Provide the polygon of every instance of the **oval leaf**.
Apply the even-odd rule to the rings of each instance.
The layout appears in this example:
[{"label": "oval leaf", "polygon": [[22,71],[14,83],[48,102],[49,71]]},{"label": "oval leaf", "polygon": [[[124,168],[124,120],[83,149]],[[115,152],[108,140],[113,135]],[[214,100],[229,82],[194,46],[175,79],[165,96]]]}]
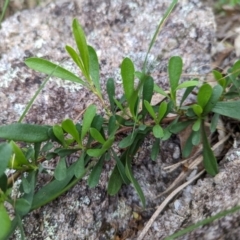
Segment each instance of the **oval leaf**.
[{"label": "oval leaf", "polygon": [[61,158],[55,169],[54,174],[55,179],[59,181],[61,181],[65,179],[67,175],[67,169],[66,165],[65,158]]},{"label": "oval leaf", "polygon": [[0,146],[0,176],[2,176],[6,169],[8,165],[10,158],[11,160],[12,152],[12,147],[8,144],[10,143],[1,143]]},{"label": "oval leaf", "polygon": [[16,123],[8,125],[0,126],[0,138],[16,141],[30,142],[34,143],[35,142],[42,142],[47,140],[51,138],[49,137],[48,133],[49,127],[47,126],[34,125],[30,124],[29,124]]}]

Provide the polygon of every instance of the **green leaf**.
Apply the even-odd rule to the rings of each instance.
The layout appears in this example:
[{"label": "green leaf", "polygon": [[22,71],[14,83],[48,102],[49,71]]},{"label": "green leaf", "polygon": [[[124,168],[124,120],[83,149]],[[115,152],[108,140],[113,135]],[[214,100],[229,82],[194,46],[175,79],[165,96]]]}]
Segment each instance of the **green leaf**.
[{"label": "green leaf", "polygon": [[85,153],[82,153],[78,160],[77,161],[76,166],[74,170],[74,175],[75,173],[76,178],[78,178],[82,176],[83,176],[83,175],[85,171],[85,162],[84,164]]},{"label": "green leaf", "polygon": [[91,188],[95,187],[98,184],[102,170],[103,164],[104,164],[105,156],[102,156],[98,161],[96,165],[94,167],[88,179],[88,186]]},{"label": "green leaf", "polygon": [[86,74],[89,76],[89,55],[88,48],[84,32],[77,19],[74,19],[72,25],[73,34],[75,39],[76,44],[79,51],[80,56],[82,60]]},{"label": "green leaf", "polygon": [[223,90],[223,88],[219,85],[217,85],[213,87],[212,95],[211,96],[208,102],[205,106],[203,110],[204,110],[204,115],[208,114],[212,110],[219,100],[220,96],[221,97]]},{"label": "green leaf", "polygon": [[71,119],[67,119],[63,121],[61,125],[64,131],[70,134],[79,145],[80,143],[80,139],[79,134],[76,128],[76,127]]},{"label": "green leaf", "polygon": [[94,105],[90,105],[87,109],[85,113],[84,112],[83,120],[81,136],[81,137],[82,142],[85,136],[89,130],[94,117],[96,113],[96,107]]},{"label": "green leaf", "polygon": [[31,203],[25,199],[23,198],[19,198],[21,199],[17,199],[15,202],[15,211],[22,217],[24,216],[30,211],[31,207]]},{"label": "green leaf", "polygon": [[54,153],[61,157],[65,157],[70,155],[78,151],[78,149],[61,148],[57,148],[59,149],[56,149],[55,148]]},{"label": "green leaf", "polygon": [[10,143],[1,143],[0,146],[0,175],[1,177],[4,173],[8,165],[10,158],[11,160],[12,152],[12,147],[8,144]]},{"label": "green leaf", "polygon": [[192,131],[189,137],[186,142],[182,152],[184,158],[188,157],[192,151],[193,147],[194,146],[192,142],[193,142],[192,139],[195,133],[196,132]]},{"label": "green leaf", "polygon": [[240,74],[240,60],[239,60],[237,61],[236,61],[231,69],[231,70],[232,76],[231,74],[232,78],[237,78]]},{"label": "green leaf", "polygon": [[215,79],[219,82],[219,79],[220,81],[223,77],[222,73],[216,70],[213,70],[212,72]]},{"label": "green leaf", "polygon": [[13,124],[12,124],[0,126],[0,138],[16,141],[30,142],[34,143],[35,142],[41,142],[46,141],[50,138],[48,134],[48,131],[50,127],[46,126],[35,125],[29,124],[15,123]]},{"label": "green leaf", "polygon": [[66,142],[65,144],[64,133],[62,127],[61,127],[58,125],[54,125],[53,128],[54,135],[55,135],[57,139],[61,142],[61,143],[65,148]]},{"label": "green leaf", "polygon": [[95,86],[98,91],[99,94],[101,94],[100,81],[99,71],[99,67],[98,58],[96,53],[93,47],[89,46],[88,45],[88,49],[90,61],[89,65],[90,69],[90,75],[93,82]]},{"label": "green leaf", "polygon": [[183,103],[189,95],[193,90],[195,87],[196,86],[194,86],[190,87],[186,88],[186,89],[182,97],[180,102],[180,106],[182,106]]},{"label": "green leaf", "polygon": [[110,77],[107,81],[106,87],[109,100],[110,106],[112,113],[114,112],[115,107],[115,103],[114,99],[115,95],[115,87],[114,80],[111,78]]},{"label": "green leaf", "polygon": [[99,149],[95,149],[97,148],[93,149],[89,149],[88,148],[87,153],[90,157],[94,157],[97,158],[103,155],[105,151],[103,148]]},{"label": "green leaf", "polygon": [[194,122],[191,120],[187,121],[177,122],[171,125],[170,130],[173,134],[176,134],[182,131]]},{"label": "green leaf", "polygon": [[166,97],[168,97],[168,94],[161,88],[157,85],[156,84],[155,82],[154,85],[154,91]]},{"label": "green leaf", "polygon": [[67,175],[67,168],[65,158],[61,158],[54,171],[54,176],[56,180],[61,181],[65,179]]},{"label": "green leaf", "polygon": [[121,187],[123,183],[123,181],[120,174],[117,166],[116,165],[112,172],[108,182],[107,193],[111,196],[113,196],[117,194],[121,188]]},{"label": "green leaf", "polygon": [[90,128],[90,133],[93,138],[100,143],[103,144],[105,143],[105,140],[101,134],[98,130],[94,128]]},{"label": "green leaf", "polygon": [[201,133],[200,128],[198,131],[194,131],[192,134],[192,144],[195,146],[199,145],[199,144],[201,140]]},{"label": "green leaf", "polygon": [[142,98],[142,112],[143,116],[145,116],[147,112],[147,110],[145,106],[144,101],[146,101],[150,103],[152,98],[154,85],[154,81],[152,77],[148,76],[146,80],[143,85]]},{"label": "green leaf", "polygon": [[192,127],[192,130],[196,132],[199,131],[201,125],[201,121],[202,121],[200,117],[199,119],[197,119],[194,123]]},{"label": "green leaf", "polygon": [[199,85],[199,81],[193,80],[189,81],[186,81],[178,85],[176,89],[177,90],[184,88],[195,87]]},{"label": "green leaf", "polygon": [[14,168],[12,169],[19,167],[23,165],[29,165],[29,163],[22,151],[14,141],[10,141],[9,145],[10,144],[11,145],[13,154],[12,158],[8,165],[9,168]]},{"label": "green leaf", "polygon": [[28,194],[29,192],[30,194],[31,189],[31,185],[25,177],[22,177],[21,181],[22,180],[23,191]]},{"label": "green leaf", "polygon": [[165,135],[164,134],[162,127],[159,125],[155,125],[153,128],[153,134],[155,138],[161,138]]},{"label": "green leaf", "polygon": [[154,161],[156,161],[157,157],[159,153],[160,147],[160,140],[158,137],[153,144],[151,152],[151,159]]},{"label": "green leaf", "polygon": [[213,90],[211,86],[208,84],[204,84],[200,87],[197,97],[197,101],[200,106],[204,109],[205,105],[206,106],[210,99],[212,95]]},{"label": "green leaf", "polygon": [[109,118],[108,129],[108,135],[111,136],[109,135],[114,135],[116,131],[118,128],[117,124],[116,123],[116,116],[112,116]]},{"label": "green leaf", "polygon": [[203,163],[206,170],[209,175],[214,176],[218,173],[218,168],[217,161],[212,150],[208,141],[204,126],[204,122],[203,121],[201,127],[201,131],[203,146],[203,150],[204,148],[203,155]]},{"label": "green leaf", "polygon": [[126,159],[127,151],[126,151],[121,155],[121,159],[119,159],[119,158],[115,152],[113,151],[115,150],[112,150],[113,156],[117,164],[115,167],[117,166],[119,173],[122,179],[123,183],[127,184],[131,183],[130,182],[125,172],[125,168],[123,164],[124,163]]},{"label": "green leaf", "polygon": [[121,148],[125,148],[129,146],[133,143],[138,132],[136,131],[132,133],[131,133],[126,137],[121,140],[119,144],[120,149]]},{"label": "green leaf", "polygon": [[0,187],[1,191],[5,193],[7,190],[8,182],[7,184],[8,180],[8,179],[5,173],[2,173],[0,176]]},{"label": "green leaf", "polygon": [[211,120],[211,124],[210,127],[211,133],[215,132],[216,130],[220,115],[216,113],[215,113],[212,118]]},{"label": "green leaf", "polygon": [[176,91],[178,86],[178,82],[179,82],[182,72],[182,67],[183,65],[181,57],[177,56],[174,56],[170,58],[168,65],[168,71],[170,86],[172,94],[174,94]]},{"label": "green leaf", "polygon": [[157,123],[157,120],[156,115],[153,108],[148,101],[144,100],[144,104],[146,109],[147,109],[148,113],[149,113],[156,123]]},{"label": "green leaf", "polygon": [[165,115],[167,111],[168,106],[166,102],[164,101],[160,104],[159,108],[157,120],[158,125],[159,124]]},{"label": "green leaf", "polygon": [[[83,74],[87,79],[88,75],[85,70],[82,60],[76,51],[70,46],[66,45],[65,48],[68,53],[72,59],[81,70]],[[84,85],[87,85],[85,82]]]},{"label": "green leaf", "polygon": [[196,104],[192,105],[192,108],[195,114],[199,117],[200,117],[203,111],[202,107],[200,105]]},{"label": "green leaf", "polygon": [[31,210],[33,210],[42,206],[46,204],[54,199],[60,195],[64,189],[68,184],[73,177],[74,175],[74,171],[76,166],[76,162],[75,164],[72,164],[67,170],[67,174],[66,178],[60,181],[55,179],[46,185],[36,192],[33,198],[33,200]]},{"label": "green leaf", "polygon": [[0,224],[1,228],[0,235],[0,239],[6,239],[6,235],[7,237],[9,230],[10,232],[11,225],[11,221],[7,212],[4,206],[3,202],[0,202]]},{"label": "green leaf", "polygon": [[126,99],[127,99],[129,106],[130,104],[130,100],[133,94],[134,90],[134,66],[130,58],[125,58],[122,63],[121,66],[121,74],[123,82],[123,87]]},{"label": "green leaf", "polygon": [[125,171],[127,176],[131,182],[133,184],[134,188],[138,194],[138,196],[139,196],[143,206],[145,208],[146,203],[144,195],[142,190],[139,184],[134,177],[133,174],[131,167],[130,161],[131,162],[129,157],[127,157],[126,165],[125,167]]},{"label": "green leaf", "polygon": [[239,110],[240,102],[238,99],[238,101],[220,102],[218,102],[212,110],[214,113],[218,113],[218,114],[226,116],[232,118],[240,120],[240,112]]},{"label": "green leaf", "polygon": [[36,71],[37,71],[50,75],[60,78],[64,80],[70,80],[68,81],[79,83],[85,86],[87,86],[86,85],[83,80],[78,77],[71,72],[49,61],[42,58],[39,58],[33,57],[25,60],[25,64],[30,68]]}]

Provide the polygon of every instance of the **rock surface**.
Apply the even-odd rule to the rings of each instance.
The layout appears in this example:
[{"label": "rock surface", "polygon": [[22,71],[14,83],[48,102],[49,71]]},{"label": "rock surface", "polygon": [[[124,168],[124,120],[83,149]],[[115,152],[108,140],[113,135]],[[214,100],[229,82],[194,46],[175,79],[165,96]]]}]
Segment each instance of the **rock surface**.
[{"label": "rock surface", "polygon": [[[122,93],[119,69],[122,59],[127,56],[131,57],[136,65],[137,70],[141,68],[148,45],[158,22],[169,4],[168,0],[162,1],[122,1],[118,0],[110,1],[68,1],[60,0],[48,4],[44,7],[24,11],[17,13],[3,22],[0,32],[0,90],[1,108],[0,125],[16,121],[22,112],[26,104],[43,80],[45,76],[28,69],[23,62],[25,58],[32,56],[44,57],[55,62],[61,62],[67,68],[78,74],[78,71],[65,52],[64,48],[66,44],[74,45],[71,33],[71,24],[74,17],[78,18],[86,33],[88,42],[96,48],[101,65],[101,77],[103,92],[107,78],[113,77],[117,85],[117,94]],[[131,186],[124,187],[118,196],[110,197],[106,195],[106,184],[111,166],[106,165],[97,189],[88,189],[85,181],[80,182],[71,191],[44,207],[32,213],[24,219],[24,223],[27,239],[112,239],[120,235],[122,239],[134,239],[141,230],[143,225],[152,215],[154,209],[163,199],[155,200],[155,196],[166,189],[176,176],[179,170],[171,176],[162,170],[163,167],[177,161],[180,157],[178,141],[173,139],[163,146],[162,155],[155,163],[150,160],[149,151],[151,144],[151,139],[147,139],[135,160],[134,173],[142,188],[147,199],[147,209],[142,211],[137,195]],[[150,55],[150,61],[148,67],[157,83],[163,87],[167,88],[167,61],[171,56],[179,55],[183,58],[185,74],[205,74],[209,72],[211,60],[211,47],[214,42],[215,24],[212,12],[197,0],[183,0],[179,4],[162,30]],[[237,186],[231,185],[227,195],[225,194],[230,185],[236,182],[227,177],[224,186],[217,182],[215,188],[211,188],[215,179],[207,178],[199,181],[196,186],[186,189],[182,197],[177,200],[179,204],[171,204],[163,215],[159,217],[147,234],[145,239],[161,239],[182,227],[233,205],[239,201],[239,191]],[[24,121],[35,123],[50,124],[57,123],[68,117],[74,119],[86,106],[96,101],[93,95],[78,85],[55,79],[51,79],[38,98]],[[197,239],[197,235],[202,239],[210,239],[210,235],[224,234],[228,236],[229,229],[235,228],[240,216],[234,215],[211,226],[190,235],[185,239]],[[222,232],[217,230],[225,223]],[[220,200],[225,199],[225,195],[229,197],[226,202]],[[180,206],[176,211],[173,206]],[[133,212],[139,216],[134,218]],[[17,233],[14,239],[18,239]]]}]

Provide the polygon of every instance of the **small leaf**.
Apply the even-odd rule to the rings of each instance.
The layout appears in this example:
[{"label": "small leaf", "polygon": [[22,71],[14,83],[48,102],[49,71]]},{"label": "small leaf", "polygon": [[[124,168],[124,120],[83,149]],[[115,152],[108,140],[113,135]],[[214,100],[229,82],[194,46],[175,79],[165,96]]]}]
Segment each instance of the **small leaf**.
[{"label": "small leaf", "polygon": [[199,85],[199,81],[193,80],[189,81],[186,81],[178,85],[176,89],[177,90],[184,88],[195,87]]},{"label": "small leaf", "polygon": [[37,71],[50,75],[60,78],[64,80],[70,80],[68,81],[79,83],[85,86],[87,86],[86,85],[83,80],[78,77],[71,72],[63,68],[58,65],[44,59],[40,58],[33,57],[25,60],[25,64],[30,68],[36,71]]},{"label": "small leaf", "polygon": [[21,199],[17,199],[15,202],[15,211],[22,217],[26,215],[30,210],[31,209],[31,205],[29,201],[25,200],[27,199],[19,198]]},{"label": "small leaf", "polygon": [[66,165],[65,158],[61,158],[55,169],[54,174],[55,179],[59,181],[61,181],[65,179],[67,175],[67,169]]},{"label": "small leaf", "polygon": [[144,101],[145,100],[150,103],[152,98],[154,85],[154,82],[152,77],[148,76],[148,77],[144,83],[143,85],[142,98],[142,112],[143,116],[145,116],[147,112],[147,110],[145,106]]},{"label": "small leaf", "polygon": [[160,147],[160,140],[158,137],[153,144],[151,152],[151,159],[154,161],[156,161],[157,157],[159,153]]},{"label": "small leaf", "polygon": [[94,105],[90,105],[87,109],[85,113],[84,112],[83,121],[82,128],[81,139],[83,142],[83,140],[85,136],[89,130],[94,117],[96,113],[96,107]]},{"label": "small leaf", "polygon": [[79,134],[76,128],[76,127],[71,119],[67,119],[63,121],[61,125],[64,131],[70,134],[79,145],[80,143],[80,139]]},{"label": "small leaf", "polygon": [[72,25],[73,34],[75,39],[76,44],[79,51],[80,56],[82,60],[86,74],[89,76],[89,55],[88,48],[84,32],[77,19],[74,19]]},{"label": "small leaf", "polygon": [[54,134],[59,141],[60,141],[63,146],[64,146],[66,145],[64,137],[64,133],[62,127],[58,126],[60,125],[55,125],[54,124],[53,129]]},{"label": "small leaf", "polygon": [[148,112],[154,120],[156,123],[157,121],[156,114],[155,113],[153,109],[153,108],[148,101],[144,100],[144,104],[146,109],[147,109]]},{"label": "small leaf", "polygon": [[29,124],[16,123],[12,124],[0,126],[0,138],[16,141],[30,142],[34,143],[35,142],[41,142],[46,141],[49,139],[48,130],[51,128],[47,126],[34,125],[30,124]]},{"label": "small leaf", "polygon": [[20,180],[22,180],[23,191],[28,194],[29,192],[30,194],[31,189],[31,185],[25,177],[24,177]]},{"label": "small leaf", "polygon": [[212,118],[211,120],[211,124],[210,127],[211,133],[215,132],[216,130],[220,115],[216,113],[215,113]]},{"label": "small leaf", "polygon": [[112,116],[109,118],[108,129],[108,135],[111,136],[109,135],[114,135],[116,131],[118,128],[117,124],[116,123],[116,116]]},{"label": "small leaf", "polygon": [[186,89],[182,97],[180,102],[180,106],[182,106],[183,102],[186,100],[189,95],[193,90],[195,87],[196,86],[194,86],[190,87],[186,88]]},{"label": "small leaf", "polygon": [[168,105],[167,104],[164,100],[160,105],[159,108],[157,120],[158,125],[159,124],[165,115],[166,114]]},{"label": "small leaf", "polygon": [[14,154],[11,160],[8,165],[9,168],[13,168],[13,169],[23,165],[29,165],[29,163],[22,151],[14,141],[11,141],[10,144],[12,148],[12,151]]},{"label": "small leaf", "polygon": [[192,108],[195,114],[199,117],[200,117],[203,111],[202,107],[200,105],[196,104],[192,105]]},{"label": "small leaf", "polygon": [[197,131],[199,131],[201,125],[201,121],[203,121],[199,118],[200,119],[197,119],[194,123],[192,127],[192,130],[196,132]]},{"label": "small leaf", "polygon": [[240,102],[239,100],[237,101],[219,102],[218,102],[212,110],[214,113],[218,113],[218,114],[226,116],[232,118],[240,120],[240,112],[239,110]]},{"label": "small leaf", "polygon": [[178,83],[180,79],[182,72],[182,67],[183,65],[181,57],[177,56],[174,56],[170,58],[168,65],[168,71],[169,79],[171,90],[172,93],[176,92],[178,85]]},{"label": "small leaf", "polygon": [[85,171],[85,165],[84,161],[85,153],[84,154],[83,152],[77,161],[74,171],[74,173],[77,179],[78,178],[79,178],[84,175]]},{"label": "small leaf", "polygon": [[120,149],[121,148],[125,148],[131,145],[135,139],[136,135],[137,135],[137,131],[136,131],[132,133],[131,133],[126,137],[121,140],[119,144]]},{"label": "small leaf", "polygon": [[197,97],[197,101],[200,106],[204,109],[204,108],[210,99],[212,95],[213,90],[211,86],[208,84],[204,84],[200,87]]},{"label": "small leaf", "polygon": [[111,78],[110,77],[107,81],[107,83],[106,87],[109,100],[110,106],[112,113],[114,112],[115,106],[115,100],[114,102],[115,94],[115,87],[114,80]]},{"label": "small leaf", "polygon": [[203,110],[204,110],[204,115],[208,114],[212,110],[219,100],[220,96],[221,97],[223,90],[223,88],[219,85],[217,85],[213,87],[212,95],[211,96],[208,102],[205,106]]},{"label": "small leaf", "polygon": [[192,134],[192,144],[195,146],[199,145],[199,144],[201,140],[201,135],[200,128],[198,131],[194,131]]},{"label": "small leaf", "polygon": [[144,195],[142,190],[139,184],[134,177],[133,174],[130,163],[130,160],[131,159],[127,158],[125,169],[126,174],[129,179],[133,185],[134,187],[134,188],[138,194],[138,196],[139,196],[143,206],[145,208],[146,203]]},{"label": "small leaf", "polygon": [[121,74],[123,82],[123,87],[125,95],[129,105],[130,105],[130,102],[129,102],[133,94],[134,90],[134,66],[130,58],[125,58],[122,63],[121,66]]},{"label": "small leaf", "polygon": [[9,230],[10,232],[11,225],[11,221],[7,212],[4,206],[3,202],[0,202],[0,224],[1,228],[0,235],[0,239],[6,239],[6,235],[7,237]]},{"label": "small leaf", "polygon": [[166,97],[168,97],[168,95],[164,90],[154,83],[154,91]]},{"label": "small leaf", "polygon": [[155,138],[161,138],[165,135],[164,134],[162,127],[159,125],[155,125],[153,128],[153,134]]},{"label": "small leaf", "polygon": [[184,158],[188,157],[192,151],[194,144],[193,146],[192,139],[195,133],[196,132],[192,131],[189,137],[186,142],[182,152]]},{"label": "small leaf", "polygon": [[[1,191],[5,193],[7,191],[8,179],[5,173],[2,173],[0,176],[0,187]],[[1,167],[1,163],[0,165]]]},{"label": "small leaf", "polygon": [[[81,70],[84,76],[87,78],[88,76],[87,72],[85,70],[82,60],[78,54],[72,47],[67,45],[66,47],[65,45],[65,48],[68,53],[72,59]],[[84,85],[87,85],[85,82]]]},{"label": "small leaf", "polygon": [[97,158],[101,156],[105,152],[104,149],[100,148],[102,149],[89,149],[88,148],[87,153],[90,157],[94,157]]},{"label": "small leaf", "polygon": [[189,121],[187,121],[177,122],[171,125],[170,130],[172,133],[176,134],[182,131],[194,122],[191,120]]},{"label": "small leaf", "polygon": [[8,144],[10,143],[1,143],[0,146],[0,176],[4,175],[4,173],[8,165],[10,158],[11,160],[12,152],[12,147]]},{"label": "small leaf", "polygon": [[108,183],[107,191],[110,196],[113,196],[117,194],[121,188],[123,181],[120,174],[117,166],[115,166],[113,171],[110,176]]},{"label": "small leaf", "polygon": [[94,128],[90,128],[90,133],[93,138],[100,143],[103,144],[105,143],[105,140],[101,134],[98,130]]},{"label": "small leaf", "polygon": [[95,86],[98,91],[99,94],[101,94],[100,81],[99,71],[99,67],[98,58],[96,53],[93,47],[89,46],[88,45],[89,58],[90,62],[89,64],[90,70],[89,68],[91,78]]},{"label": "small leaf", "polygon": [[98,161],[97,163],[92,170],[92,171],[88,179],[88,186],[91,188],[95,187],[98,184],[102,170],[102,169],[104,162],[105,158],[103,155]]},{"label": "small leaf", "polygon": [[201,130],[203,146],[204,151],[203,152],[203,163],[206,170],[209,175],[214,176],[218,173],[218,168],[217,161],[212,150],[208,141],[204,126],[204,124],[202,121]]}]

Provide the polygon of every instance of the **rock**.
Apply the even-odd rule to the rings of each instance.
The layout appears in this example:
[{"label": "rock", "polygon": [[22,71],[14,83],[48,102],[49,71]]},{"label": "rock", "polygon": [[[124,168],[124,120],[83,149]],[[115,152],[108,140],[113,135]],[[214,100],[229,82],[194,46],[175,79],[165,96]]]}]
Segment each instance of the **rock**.
[{"label": "rock", "polygon": [[[88,41],[97,51],[101,66],[101,82],[105,96],[105,84],[108,77],[113,77],[117,85],[117,95],[122,94],[119,67],[124,57],[129,56],[134,60],[136,69],[140,70],[144,61],[144,57],[159,20],[169,5],[169,1],[142,1],[138,0],[126,1],[72,1],[60,0],[49,3],[45,7],[19,12],[4,21],[0,30],[0,50],[1,54],[0,63],[0,86],[1,108],[0,124],[17,121],[28,101],[43,81],[46,76],[28,69],[24,64],[24,59],[31,56],[39,56],[61,64],[75,73],[80,73],[64,50],[66,44],[74,46],[71,31],[71,24],[74,17],[78,18],[86,34]],[[111,239],[115,236],[120,236],[127,239],[134,239],[141,230],[144,224],[152,215],[154,209],[163,199],[155,200],[156,195],[165,190],[177,176],[179,170],[170,175],[163,171],[163,167],[179,160],[179,144],[177,139],[172,139],[162,147],[163,154],[154,162],[150,161],[151,138],[147,138],[142,148],[135,158],[133,167],[135,176],[142,188],[147,200],[147,209],[143,210],[137,195],[131,186],[124,186],[118,196],[110,197],[106,195],[106,185],[112,165],[105,164],[98,187],[94,189],[89,189],[85,179],[64,195],[47,205],[29,214],[23,221],[27,239]],[[148,68],[157,83],[164,88],[168,87],[167,76],[167,62],[171,56],[180,55],[184,62],[184,74],[188,79],[200,74],[205,74],[210,71],[211,55],[211,47],[215,40],[215,24],[213,15],[210,9],[201,4],[199,0],[183,0],[179,4],[162,30],[149,56]],[[26,122],[45,124],[59,123],[63,119],[68,117],[74,119],[88,104],[95,103],[100,108],[94,96],[79,85],[51,78],[25,119]],[[184,220],[189,223],[201,218],[197,217],[188,222],[188,210],[184,210],[186,194],[174,204],[170,205],[164,215],[160,216],[146,235],[146,239],[161,239],[180,228]],[[209,178],[200,182],[214,180]],[[17,232],[14,238],[19,240]],[[193,191],[191,187],[187,196]],[[177,212],[173,213],[175,205]]]}]

